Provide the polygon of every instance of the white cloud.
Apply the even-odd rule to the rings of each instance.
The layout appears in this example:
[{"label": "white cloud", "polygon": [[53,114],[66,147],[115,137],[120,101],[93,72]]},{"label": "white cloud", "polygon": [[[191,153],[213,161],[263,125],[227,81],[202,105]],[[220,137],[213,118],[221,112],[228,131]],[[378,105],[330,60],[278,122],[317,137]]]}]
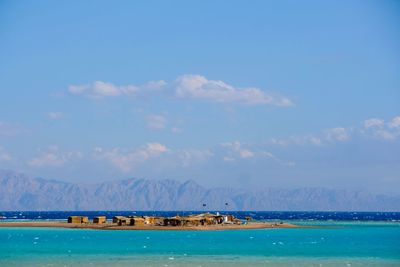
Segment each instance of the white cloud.
[{"label": "white cloud", "polygon": [[146,117],[147,123],[147,127],[154,130],[161,130],[165,128],[167,123],[167,119],[164,116],[160,115],[150,115]]},{"label": "white cloud", "polygon": [[364,128],[379,127],[383,127],[384,125],[384,120],[380,119],[373,118],[371,119],[365,120],[364,123]]},{"label": "white cloud", "polygon": [[325,130],[326,139],[330,141],[342,141],[340,142],[346,141],[350,139],[350,130],[346,128],[340,127],[336,127],[338,128],[333,128],[326,131]]},{"label": "white cloud", "polygon": [[274,158],[276,157],[271,153],[267,151],[262,151],[261,150],[260,155],[262,155],[263,157]]},{"label": "white cloud", "polygon": [[150,81],[140,87],[141,90],[154,91],[162,90],[167,84],[168,83],[163,80],[160,80],[156,81]]},{"label": "white cloud", "polygon": [[226,156],[225,156],[224,155],[223,160],[227,162],[232,162],[236,160],[232,157]]},{"label": "white cloud", "polygon": [[245,149],[243,149],[239,151],[239,154],[241,158],[250,158],[254,157],[254,153],[252,151]]},{"label": "white cloud", "polygon": [[2,136],[6,136],[8,137],[17,135],[22,132],[22,128],[18,125],[0,121],[0,137]]},{"label": "white cloud", "polygon": [[175,92],[177,97],[181,98],[202,99],[222,103],[233,102],[251,105],[262,105],[291,106],[292,102],[287,98],[279,96],[274,96],[263,91],[257,88],[236,88],[222,81],[216,80],[209,80],[205,77],[200,75],[182,75],[176,79],[176,88]]},{"label": "white cloud", "polygon": [[130,96],[128,95],[133,95],[143,90],[156,90],[160,89],[166,85],[165,81],[151,81],[141,86],[131,85],[118,86],[108,82],[96,81],[90,84],[78,85],[73,85],[69,86],[68,90],[71,94],[78,95],[83,95],[88,96],[93,98],[112,97],[120,96],[125,95]]},{"label": "white cloud", "polygon": [[396,139],[396,137],[395,133],[392,133],[388,131],[384,130],[379,130],[375,132],[374,135],[379,138],[382,139],[388,140],[392,140]]},{"label": "white cloud", "polygon": [[151,160],[157,160],[157,164],[161,164],[161,161],[164,165],[175,166],[181,166],[185,167],[202,162],[214,156],[214,154],[211,150],[205,149],[206,150],[189,149],[173,150],[168,148],[164,145],[159,143],[148,143],[148,144],[140,148],[129,151],[123,150],[119,148],[115,148],[107,151],[102,148],[95,148],[93,152],[94,158],[98,160],[106,160],[123,172],[130,172],[139,166],[148,162],[154,162]]},{"label": "white cloud", "polygon": [[270,141],[271,144],[282,146],[286,146],[290,144],[289,140],[279,139],[275,138],[271,138]]},{"label": "white cloud", "polygon": [[390,123],[388,124],[389,128],[400,128],[400,116],[396,116],[398,117],[394,117]]},{"label": "white cloud", "polygon": [[[220,103],[237,103],[249,105],[272,105],[285,107],[293,105],[292,101],[286,97],[268,93],[258,88],[254,87],[238,88],[219,80],[209,80],[205,77],[200,75],[194,75],[186,74],[178,77],[174,83],[170,83],[169,87],[174,88],[175,96],[179,98],[198,99]],[[139,86],[135,85],[116,85],[110,82],[96,81],[88,84],[74,85],[70,85],[68,88],[69,93],[76,95],[82,95],[97,99],[107,97],[112,97],[134,95],[140,92],[158,91],[166,87],[167,83],[162,80],[158,81],[151,81]]]},{"label": "white cloud", "polygon": [[140,164],[141,164],[152,158],[157,157],[164,153],[168,152],[168,148],[166,146],[159,143],[148,143],[147,145],[139,149],[131,151],[125,152],[118,148],[115,148],[109,151],[107,151],[99,147],[94,149],[94,155],[95,159],[102,160],[106,160],[124,172],[128,172],[132,170]]},{"label": "white cloud", "polygon": [[326,136],[321,136],[315,135],[317,136],[311,135],[307,135],[309,136],[293,136],[286,139],[281,139],[273,138],[268,142],[274,145],[284,146],[295,145],[310,145],[319,146],[323,145],[326,140]]},{"label": "white cloud", "polygon": [[240,142],[236,141],[235,142],[231,142],[223,143],[222,146],[228,149],[231,155],[227,157],[229,158],[233,158],[238,157],[244,159],[246,159],[251,158],[255,156],[255,153],[252,151],[246,148],[243,148],[243,146]]},{"label": "white cloud", "polygon": [[174,151],[172,155],[173,157],[177,157],[182,165],[186,167],[194,163],[198,163],[206,160],[214,156],[214,153],[210,150],[206,150],[186,149],[184,150],[180,150]]},{"label": "white cloud", "polygon": [[353,137],[360,137],[371,138],[390,141],[397,140],[400,136],[400,116],[396,116],[390,122],[385,122],[385,120],[377,118],[373,118],[363,121],[362,126],[348,127],[346,128],[342,127],[338,127],[326,130],[319,134],[304,136],[294,136],[284,139],[271,138],[268,143],[281,146],[296,145],[310,145],[321,146],[327,143],[338,142],[344,142],[348,141]]},{"label": "white cloud", "polygon": [[61,112],[51,112],[47,113],[48,118],[55,120],[60,119],[63,117],[63,113]]},{"label": "white cloud", "polygon": [[318,146],[322,145],[322,141],[321,138],[313,136],[310,136],[308,140],[309,140],[309,142],[313,145]]},{"label": "white cloud", "polygon": [[327,143],[335,142],[340,141],[338,142],[343,142],[347,141],[351,139],[351,135],[352,129],[340,127],[330,129],[326,130],[321,133],[313,135],[299,136],[293,136],[286,139],[282,139],[272,138],[270,141],[271,144],[282,146],[297,145],[303,145],[322,146]]},{"label": "white cloud", "polygon": [[253,147],[251,150],[248,145],[245,145],[237,141],[234,142],[222,143],[221,146],[226,149],[225,154],[222,158],[224,162],[233,162],[239,159],[243,159],[245,160],[255,158],[266,158],[276,162],[281,165],[288,166],[293,166],[296,164],[290,161],[290,162],[282,160],[270,152],[265,150],[262,146]]},{"label": "white cloud", "polygon": [[365,121],[364,124],[364,129],[360,132],[363,134],[368,137],[368,136],[388,141],[395,140],[399,137],[400,137],[400,116],[395,116],[391,121],[386,123],[383,119],[370,119]]},{"label": "white cloud", "polygon": [[64,152],[60,150],[58,146],[50,146],[47,150],[40,152],[40,154],[36,157],[32,159],[27,162],[29,166],[36,167],[44,167],[48,166],[53,167],[59,167],[64,165],[68,162],[75,159],[80,159],[83,155],[79,152]]},{"label": "white cloud", "polygon": [[148,151],[151,153],[155,154],[167,152],[168,150],[168,148],[166,146],[159,143],[148,143],[146,149]]},{"label": "white cloud", "polygon": [[225,161],[232,161],[236,158],[247,159],[258,157],[263,157],[274,158],[273,154],[267,151],[261,149],[253,150],[255,149],[250,149],[248,146],[244,145],[238,141],[236,141],[232,142],[222,143],[221,146],[227,150],[228,155],[225,155],[224,158]]},{"label": "white cloud", "polygon": [[0,146],[0,162],[2,162],[11,161],[12,159],[11,155],[4,150],[3,147]]},{"label": "white cloud", "polygon": [[133,93],[138,89],[134,86],[117,86],[111,83],[107,83],[102,81],[96,81],[91,84],[81,85],[73,85],[69,86],[69,92],[76,95],[87,95],[93,97],[116,96],[121,95],[123,92],[132,94]]}]

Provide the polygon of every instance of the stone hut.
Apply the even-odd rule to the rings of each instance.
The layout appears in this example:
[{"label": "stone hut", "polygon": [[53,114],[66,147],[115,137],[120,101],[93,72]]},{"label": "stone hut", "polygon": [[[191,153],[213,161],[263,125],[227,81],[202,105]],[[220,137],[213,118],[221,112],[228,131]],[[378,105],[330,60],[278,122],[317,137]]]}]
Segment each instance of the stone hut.
[{"label": "stone hut", "polygon": [[180,216],[173,216],[175,217],[165,218],[164,221],[164,225],[167,226],[183,226],[185,223],[185,218]]},{"label": "stone hut", "polygon": [[164,217],[148,216],[144,216],[144,224],[149,225],[163,225],[164,223]]},{"label": "stone hut", "polygon": [[98,216],[93,218],[93,223],[96,224],[101,224],[106,223],[106,216]]},{"label": "stone hut", "polygon": [[122,216],[114,216],[112,221],[114,222],[112,223],[116,223],[121,226],[122,225],[127,225],[129,218]]},{"label": "stone hut", "polygon": [[188,217],[185,221],[185,226],[197,226],[202,225],[203,222],[204,224],[204,220],[202,219],[190,217]]},{"label": "stone hut", "polygon": [[142,217],[132,217],[134,218],[129,218],[130,222],[129,225],[136,226],[141,226],[145,225],[145,219]]},{"label": "stone hut", "polygon": [[76,224],[88,223],[89,221],[88,217],[86,216],[69,216],[68,219],[68,223],[78,223]]}]

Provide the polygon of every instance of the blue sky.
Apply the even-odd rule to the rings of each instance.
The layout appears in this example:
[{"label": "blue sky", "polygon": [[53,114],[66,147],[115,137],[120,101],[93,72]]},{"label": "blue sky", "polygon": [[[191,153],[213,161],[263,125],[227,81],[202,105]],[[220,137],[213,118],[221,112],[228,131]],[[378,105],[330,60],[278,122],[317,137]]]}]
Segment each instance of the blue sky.
[{"label": "blue sky", "polygon": [[166,178],[181,180],[192,179],[205,186],[282,187],[319,186],[389,192],[397,191],[400,186],[400,52],[400,3],[393,1],[176,1],[0,1],[0,168],[17,170],[35,176],[85,183],[133,177],[156,179]]}]

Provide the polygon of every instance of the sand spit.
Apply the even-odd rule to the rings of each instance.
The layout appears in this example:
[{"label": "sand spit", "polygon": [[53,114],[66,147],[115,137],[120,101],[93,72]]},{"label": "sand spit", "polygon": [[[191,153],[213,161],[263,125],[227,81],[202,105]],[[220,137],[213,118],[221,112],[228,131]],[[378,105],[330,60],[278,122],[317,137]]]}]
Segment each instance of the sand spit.
[{"label": "sand spit", "polygon": [[120,226],[113,223],[97,224],[90,223],[86,224],[79,224],[55,221],[32,221],[28,222],[0,222],[0,227],[12,227],[16,228],[21,227],[37,227],[60,228],[85,229],[104,230],[201,230],[231,230],[254,229],[282,228],[312,228],[308,226],[302,226],[286,223],[278,223],[256,222],[250,222],[246,224],[230,224],[198,226],[158,226],[152,225],[130,226]]}]

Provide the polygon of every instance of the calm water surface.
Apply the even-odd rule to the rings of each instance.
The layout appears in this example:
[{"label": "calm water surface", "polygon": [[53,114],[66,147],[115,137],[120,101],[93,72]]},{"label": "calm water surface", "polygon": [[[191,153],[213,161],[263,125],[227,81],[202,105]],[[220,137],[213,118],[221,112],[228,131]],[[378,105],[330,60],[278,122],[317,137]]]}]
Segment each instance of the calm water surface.
[{"label": "calm water surface", "polygon": [[308,229],[280,229],[205,231],[106,231],[82,229],[28,228],[0,228],[0,266],[129,266],[400,266],[400,224],[393,214],[385,220],[363,220],[357,219],[349,220],[349,213],[344,220],[324,220],[313,218],[309,214],[304,218],[297,218],[285,221],[322,226],[322,228]]}]

